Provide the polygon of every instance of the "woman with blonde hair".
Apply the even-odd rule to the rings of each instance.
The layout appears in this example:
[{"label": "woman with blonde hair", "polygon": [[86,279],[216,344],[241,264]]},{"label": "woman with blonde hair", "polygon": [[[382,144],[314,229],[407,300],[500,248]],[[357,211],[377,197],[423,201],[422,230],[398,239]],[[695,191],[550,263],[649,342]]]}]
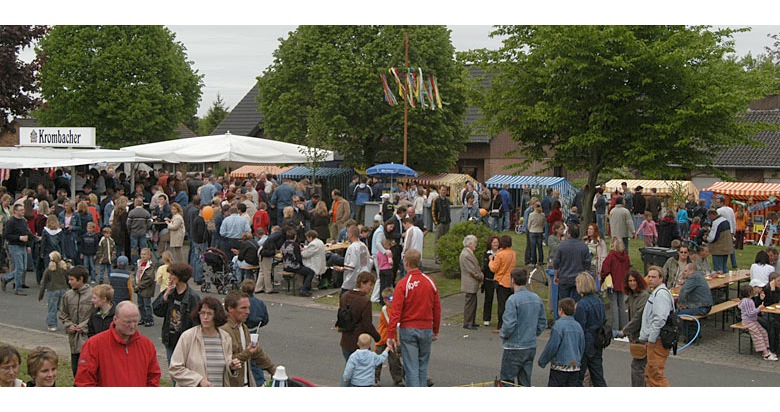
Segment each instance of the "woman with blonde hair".
[{"label": "woman with blonde hair", "polygon": [[311,229],[317,232],[317,237],[324,242],[329,238],[329,230],[330,216],[328,212],[328,209],[324,201],[319,201],[316,205],[311,214]]},{"label": "woman with blonde hair", "polygon": [[59,359],[57,354],[52,348],[39,346],[28,352],[27,359],[27,371],[33,380],[27,381],[27,387],[54,387],[56,383],[58,364]]},{"label": "woman with blonde hair", "polygon": [[575,320],[579,323],[583,330],[585,337],[585,349],[581,363],[577,386],[582,386],[586,371],[590,374],[591,383],[596,387],[607,387],[603,371],[603,349],[595,346],[595,335],[606,319],[605,306],[596,293],[597,291],[593,276],[589,273],[583,272],[576,277],[576,290],[582,297],[577,303],[574,315]]},{"label": "woman with blonde hair", "polygon": [[48,306],[46,320],[48,330],[53,332],[57,330],[58,311],[60,306],[61,300],[64,295],[70,288],[68,282],[68,265],[62,258],[61,254],[56,251],[52,251],[49,255],[50,263],[44,272],[41,285],[38,296],[38,302],[42,301],[44,292],[48,290]]},{"label": "woman with blonde hair", "polygon": [[184,241],[185,229],[185,224],[183,218],[183,211],[181,206],[177,203],[173,203],[171,206],[173,217],[165,219],[169,233],[169,245],[174,257],[174,262],[185,263],[182,253],[182,249]]},{"label": "woman with blonde hair", "polygon": [[46,217],[46,224],[41,233],[41,239],[40,252],[43,259],[43,263],[42,267],[44,270],[49,266],[50,258],[49,256],[51,252],[56,251],[62,255],[63,253],[63,244],[65,235],[60,227],[59,221],[56,215],[51,214]]}]

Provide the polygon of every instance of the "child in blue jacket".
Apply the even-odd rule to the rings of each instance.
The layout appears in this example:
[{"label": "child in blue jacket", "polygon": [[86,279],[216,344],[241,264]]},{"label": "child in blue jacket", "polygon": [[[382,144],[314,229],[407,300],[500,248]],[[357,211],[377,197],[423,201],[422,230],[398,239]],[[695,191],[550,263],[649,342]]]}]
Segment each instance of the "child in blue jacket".
[{"label": "child in blue jacket", "polygon": [[576,386],[580,369],[580,364],[585,348],[585,337],[581,326],[572,316],[575,310],[575,301],[570,298],[565,298],[558,302],[558,312],[559,318],[552,327],[549,339],[538,361],[538,365],[543,368],[550,362],[550,371],[548,381],[548,387],[571,387]]}]

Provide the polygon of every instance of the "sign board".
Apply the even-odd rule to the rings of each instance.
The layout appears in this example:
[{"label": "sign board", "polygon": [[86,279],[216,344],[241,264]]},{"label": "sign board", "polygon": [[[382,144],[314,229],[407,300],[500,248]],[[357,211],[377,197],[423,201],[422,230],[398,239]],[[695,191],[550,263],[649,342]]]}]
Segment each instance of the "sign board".
[{"label": "sign board", "polygon": [[19,146],[34,147],[75,148],[91,148],[96,147],[95,128],[91,127],[21,127],[19,133]]}]

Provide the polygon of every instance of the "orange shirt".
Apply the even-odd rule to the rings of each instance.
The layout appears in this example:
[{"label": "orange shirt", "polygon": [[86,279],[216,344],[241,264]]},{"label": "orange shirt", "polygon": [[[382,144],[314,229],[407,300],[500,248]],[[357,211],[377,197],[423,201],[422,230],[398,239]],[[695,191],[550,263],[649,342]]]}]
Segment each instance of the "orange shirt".
[{"label": "orange shirt", "polygon": [[516,253],[510,248],[503,248],[498,251],[494,259],[489,262],[489,268],[494,274],[494,280],[502,286],[506,288],[511,288],[512,281],[510,272],[515,267],[516,261]]},{"label": "orange shirt", "polygon": [[741,218],[737,216],[736,219],[736,226],[735,230],[738,231],[742,231],[742,232],[746,231],[748,221],[748,217],[747,214],[743,214]]}]

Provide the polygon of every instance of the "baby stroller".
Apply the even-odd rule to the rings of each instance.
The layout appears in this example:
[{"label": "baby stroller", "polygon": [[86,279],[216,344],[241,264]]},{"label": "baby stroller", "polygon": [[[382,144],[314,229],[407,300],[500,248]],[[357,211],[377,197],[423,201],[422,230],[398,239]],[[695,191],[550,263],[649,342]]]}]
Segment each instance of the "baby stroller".
[{"label": "baby stroller", "polygon": [[235,290],[239,289],[238,281],[233,269],[229,257],[221,250],[214,247],[210,247],[203,253],[204,267],[204,278],[205,282],[201,286],[201,291],[206,293],[211,292],[212,284],[218,294],[226,294],[231,290]]}]

